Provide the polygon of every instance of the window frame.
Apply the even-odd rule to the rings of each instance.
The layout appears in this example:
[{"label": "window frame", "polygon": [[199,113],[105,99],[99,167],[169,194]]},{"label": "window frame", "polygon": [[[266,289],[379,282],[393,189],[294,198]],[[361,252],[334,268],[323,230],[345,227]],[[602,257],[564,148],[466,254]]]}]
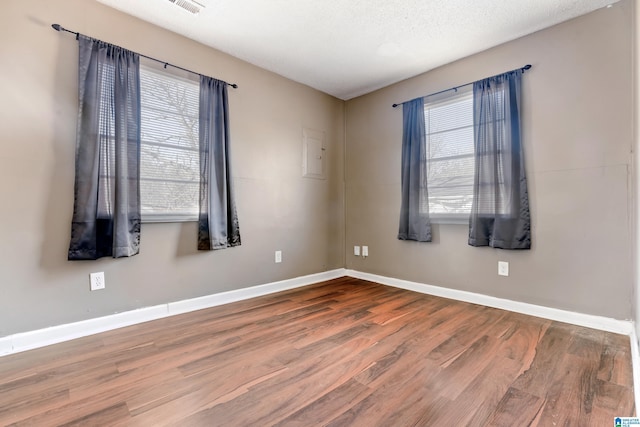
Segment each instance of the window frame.
[{"label": "window frame", "polygon": [[[141,167],[140,180],[141,214],[141,219],[142,223],[166,223],[197,222],[199,214],[199,188],[196,194],[196,209],[190,212],[188,211],[175,212],[165,211],[146,212],[142,211],[142,199],[144,196],[143,181],[150,182],[154,181],[159,182],[183,182],[180,180],[166,180],[155,178],[145,178],[142,173],[142,151],[144,146],[161,147],[171,148],[173,150],[181,148],[171,144],[164,144],[160,142],[143,140],[141,135],[140,146],[141,151],[140,160]],[[141,58],[140,65],[140,71],[141,75],[146,72],[152,73],[164,76],[168,78],[190,83],[197,85],[199,90],[199,80],[197,76],[191,73],[170,67],[166,68],[154,61],[148,60]],[[199,144],[194,149],[182,148],[186,152],[193,152],[194,157],[198,165],[196,172],[198,177],[198,181],[184,181],[185,184],[192,182],[199,186],[199,177],[200,173],[199,158]],[[141,134],[144,132],[144,126],[141,122]],[[141,102],[141,109],[144,109],[142,99]],[[141,98],[144,96],[141,89]],[[195,102],[200,102],[198,98]]]},{"label": "window frame", "polygon": [[[457,89],[454,93],[445,93],[436,95],[427,100],[425,98],[424,107],[425,120],[426,122],[428,109],[454,103],[467,101],[473,98],[473,85],[468,85]],[[468,225],[471,213],[471,207],[468,213],[434,213],[429,208],[429,218],[432,223],[439,224],[463,224]],[[436,161],[451,160],[457,158],[475,158],[475,144],[474,137],[472,137],[471,144],[473,151],[471,154],[462,154],[443,157],[439,157]],[[428,133],[429,126],[425,122],[425,153],[428,153],[429,141],[429,136],[437,132]],[[475,127],[474,126],[472,114],[470,124],[462,127],[449,129],[448,131]],[[426,154],[424,160],[427,164],[426,170],[428,171],[433,160],[429,158]],[[429,180],[427,180],[427,188],[429,189]],[[443,133],[441,131],[436,133]]]}]

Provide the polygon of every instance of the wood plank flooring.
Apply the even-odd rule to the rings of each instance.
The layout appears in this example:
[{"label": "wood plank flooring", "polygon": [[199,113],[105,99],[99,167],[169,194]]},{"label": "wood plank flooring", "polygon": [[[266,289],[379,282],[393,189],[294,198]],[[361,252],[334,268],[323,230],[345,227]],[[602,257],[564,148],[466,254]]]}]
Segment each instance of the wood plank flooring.
[{"label": "wood plank flooring", "polygon": [[128,327],[64,343],[0,358],[0,425],[60,426],[423,426],[610,426],[614,417],[634,415],[632,375],[628,337],[416,293],[351,278],[342,278],[298,289]]}]

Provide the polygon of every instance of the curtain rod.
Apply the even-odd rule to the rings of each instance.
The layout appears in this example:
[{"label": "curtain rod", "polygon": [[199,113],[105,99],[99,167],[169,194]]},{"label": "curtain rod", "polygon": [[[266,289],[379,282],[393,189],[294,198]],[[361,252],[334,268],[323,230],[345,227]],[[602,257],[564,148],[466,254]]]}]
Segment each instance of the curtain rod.
[{"label": "curtain rod", "polygon": [[[164,69],[168,66],[188,72],[194,74],[207,77],[207,76],[197,72],[160,60],[149,56],[134,52],[135,53],[142,57],[155,61],[159,63],[164,64]],[[62,31],[77,35],[76,36],[76,41],[81,33],[75,32],[67,29],[58,24],[51,24],[52,28],[57,31]],[[234,88],[238,88],[238,85],[225,82],[228,85]]]},{"label": "curtain rod", "polygon": [[[436,92],[423,96],[423,98],[443,93],[452,90],[457,91],[459,88],[473,84],[475,82],[471,82],[469,83],[468,83],[457,86],[447,89]],[[522,70],[524,74],[524,72],[532,67],[530,64],[528,64],[524,66],[507,72],[512,72],[518,70]],[[403,104],[409,101],[403,101],[405,102],[391,104],[393,108]],[[506,73],[501,73],[493,76],[487,78],[489,78],[493,77]]]}]

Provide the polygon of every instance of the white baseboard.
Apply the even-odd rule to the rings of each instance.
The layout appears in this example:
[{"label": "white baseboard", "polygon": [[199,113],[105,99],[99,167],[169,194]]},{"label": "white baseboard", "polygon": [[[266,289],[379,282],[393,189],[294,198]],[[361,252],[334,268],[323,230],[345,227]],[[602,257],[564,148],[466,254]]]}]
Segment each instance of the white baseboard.
[{"label": "white baseboard", "polygon": [[636,333],[635,323],[630,334],[631,360],[632,358],[632,367],[633,377],[636,417],[640,415],[640,353],[638,341],[638,337]]},{"label": "white baseboard", "polygon": [[164,305],[158,305],[129,311],[72,323],[60,325],[22,333],[15,334],[11,336],[11,349],[10,353],[15,353],[45,346],[123,327],[161,318],[166,316],[166,309]]},{"label": "white baseboard", "polygon": [[386,285],[441,297],[492,307],[534,316],[581,326],[627,335],[631,335],[633,328],[633,323],[629,320],[620,320],[599,316],[584,314],[499,298],[475,293],[419,283],[351,270],[346,270],[346,274],[352,277],[375,282]]},{"label": "white baseboard", "polygon": [[0,356],[16,353],[65,341],[165,317],[220,305],[299,287],[345,276],[346,269],[337,269],[329,271],[255,286],[191,299],[168,303],[86,320],[7,336],[0,338]]},{"label": "white baseboard", "polygon": [[4,337],[0,338],[0,356],[11,353],[12,351],[12,337],[10,336],[6,336],[8,337]]},{"label": "white baseboard", "polygon": [[346,276],[346,269],[337,269],[326,272],[304,276],[236,290],[219,293],[191,299],[170,303],[168,305],[169,315],[174,315],[216,306],[278,292],[308,285],[332,279]]},{"label": "white baseboard", "polygon": [[[498,298],[480,294],[435,286],[341,268],[329,271],[255,286],[201,297],[158,305],[106,316],[12,335],[0,338],[0,356],[24,351],[127,326],[179,314],[247,299],[308,285],[344,276],[348,276],[427,294],[501,309],[631,336],[635,333],[632,321],[628,321],[578,313]],[[634,377],[639,379],[634,384],[640,384],[640,366],[637,370],[635,364],[640,358],[637,341],[634,337],[635,349],[632,342],[632,355],[634,359]],[[636,393],[640,393],[639,386]]]}]

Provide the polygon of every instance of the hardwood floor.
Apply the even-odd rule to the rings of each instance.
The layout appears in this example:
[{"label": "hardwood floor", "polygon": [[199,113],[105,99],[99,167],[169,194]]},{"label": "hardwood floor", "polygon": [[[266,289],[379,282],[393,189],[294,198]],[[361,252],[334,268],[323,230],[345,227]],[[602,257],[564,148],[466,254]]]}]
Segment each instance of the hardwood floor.
[{"label": "hardwood floor", "polygon": [[615,416],[632,416],[634,412],[632,377],[628,337],[388,287],[352,278],[342,278],[298,289],[137,325],[43,348],[0,358],[0,425],[157,426],[445,426],[610,426]]}]

